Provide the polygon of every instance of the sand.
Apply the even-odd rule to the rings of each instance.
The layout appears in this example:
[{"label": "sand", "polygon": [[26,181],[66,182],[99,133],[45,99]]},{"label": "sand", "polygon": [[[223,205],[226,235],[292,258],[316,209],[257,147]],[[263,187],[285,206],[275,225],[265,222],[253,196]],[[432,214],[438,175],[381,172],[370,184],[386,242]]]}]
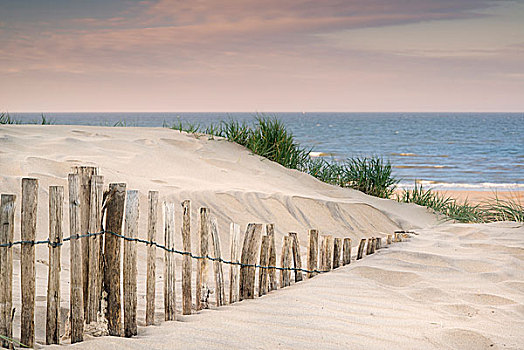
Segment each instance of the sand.
[{"label": "sand", "polygon": [[[297,232],[305,256],[308,228],[317,228],[323,234],[352,238],[355,246],[360,237],[383,236],[398,229],[415,230],[415,234],[406,242],[396,244],[360,261],[262,297],[218,309],[213,308],[190,316],[177,315],[177,322],[162,322],[162,262],[159,256],[157,271],[157,325],[144,328],[145,263],[139,263],[138,301],[139,335],[132,339],[108,337],[88,339],[74,347],[95,349],[116,348],[287,348],[418,349],[517,349],[524,344],[524,272],[524,229],[521,224],[509,223],[474,225],[442,223],[423,207],[370,197],[357,191],[327,185],[305,174],[285,168],[253,154],[239,146],[221,139],[187,134],[160,128],[109,128],[105,127],[16,125],[0,127],[0,192],[20,194],[21,177],[38,177],[40,184],[37,239],[47,238],[48,185],[65,185],[68,172],[75,165],[96,165],[107,182],[126,182],[129,189],[138,189],[141,194],[140,237],[145,238],[145,214],[147,190],[160,190],[161,201],[179,202],[189,198],[192,203],[192,224],[196,232],[197,209],[205,205],[218,220],[222,250],[228,259],[229,223],[236,222],[244,228],[248,222],[275,222],[277,246],[281,245],[282,237],[290,231]],[[45,301],[47,278],[47,247],[37,247],[36,341],[43,343],[45,328]],[[65,245],[62,259],[62,303],[63,323],[68,309],[69,253]],[[19,253],[15,251],[14,303],[19,311]],[[145,248],[139,246],[139,262],[145,262]],[[15,316],[15,337],[19,336],[19,312]],[[181,238],[177,229],[176,246],[181,249]],[[19,223],[15,229],[15,238],[19,237]],[[181,207],[175,220],[180,223]],[[193,249],[197,242],[194,234]]]}]

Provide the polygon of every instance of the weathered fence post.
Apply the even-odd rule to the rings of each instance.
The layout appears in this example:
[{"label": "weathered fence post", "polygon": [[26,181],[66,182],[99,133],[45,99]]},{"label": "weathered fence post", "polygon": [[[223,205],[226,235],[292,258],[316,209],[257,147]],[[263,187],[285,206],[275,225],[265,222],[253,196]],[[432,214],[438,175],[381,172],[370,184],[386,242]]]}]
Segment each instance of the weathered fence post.
[{"label": "weathered fence post", "polygon": [[373,242],[373,238],[371,237],[367,239],[366,251],[366,255],[371,255],[372,253]]},{"label": "weathered fence post", "polygon": [[389,234],[387,236],[387,245],[393,244],[392,243],[392,236],[393,235]]},{"label": "weathered fence post", "polygon": [[381,247],[382,239],[379,237],[377,237],[375,243],[375,250],[377,250],[381,249]]},{"label": "weathered fence post", "polygon": [[114,235],[115,234],[121,235],[126,189],[126,183],[111,183],[109,186],[110,193],[106,205],[106,228],[104,257],[105,261],[104,268],[104,286],[107,293],[107,311],[108,329],[109,335],[116,336],[121,336],[121,306],[120,283],[121,242],[121,238]]},{"label": "weathered fence post", "polygon": [[[124,242],[123,267],[123,291],[124,313],[124,336],[129,337],[137,334],[137,320],[136,316],[137,300],[137,252],[136,241],[125,239]],[[139,203],[139,195],[137,190],[128,190],[125,211],[125,226],[124,237],[131,239],[136,239],[138,235]]]},{"label": "weathered fence post", "polygon": [[[165,319],[167,321],[175,321],[175,309],[176,305],[175,284],[176,280],[175,275],[175,257],[173,251],[165,251],[164,274],[164,297]],[[175,207],[174,203],[165,203],[164,206],[165,223],[164,232],[164,243],[166,248],[170,250],[174,250],[175,246],[174,234],[175,230]]]},{"label": "weathered fence post", "polygon": [[[147,265],[146,288],[146,325],[150,325],[154,324],[155,308],[155,295],[156,257],[156,246],[152,244],[148,244],[147,249]],[[149,242],[156,242],[158,207],[158,191],[149,191],[148,196],[148,232],[147,236]]]},{"label": "weathered fence post", "polygon": [[71,334],[71,343],[83,341],[84,310],[83,303],[82,266],[82,256],[81,243],[78,237],[81,233],[80,228],[80,180],[78,174],[69,174],[68,178],[69,192],[69,201],[70,241],[70,312]]},{"label": "weathered fence post", "polygon": [[312,271],[319,269],[318,268],[318,231],[315,229],[310,229],[309,232],[308,258],[308,270],[312,272],[307,272],[307,277],[310,278],[318,274],[318,273]]},{"label": "weathered fence post", "polygon": [[288,236],[283,236],[283,246],[281,254],[281,267],[287,270],[280,270],[280,280],[281,288],[285,287],[290,286],[290,279],[291,271],[286,269],[288,269],[291,267],[291,252],[292,238]]},{"label": "weathered fence post", "polygon": [[[79,225],[80,234],[86,234],[89,229],[90,214],[91,180],[92,176],[97,174],[97,168],[90,166],[76,166],[74,169],[74,173],[79,175],[80,188],[79,191],[79,204],[80,208]],[[89,297],[92,292],[89,288],[90,264],[89,252],[90,254],[89,242],[91,237],[80,238],[81,244],[81,250],[82,262],[81,260],[82,272],[84,316],[85,320],[89,320],[88,314],[90,305],[89,301]]]},{"label": "weathered fence post", "polygon": [[[84,238],[88,240],[89,248],[89,257],[88,294],[87,303],[88,301],[87,312],[85,315],[87,324],[97,321],[97,313],[99,309],[99,304],[101,295],[100,284],[100,244],[101,236],[99,235]],[[89,203],[90,207],[89,214],[89,233],[98,233],[101,228],[101,210],[103,191],[103,176],[93,175],[91,179],[91,190]]]},{"label": "weathered fence post", "polygon": [[[234,263],[239,263],[240,259],[241,237],[240,230],[240,226],[235,223],[230,223],[230,253],[231,258],[230,260]],[[239,276],[240,266],[232,264],[230,266],[230,277],[229,300],[229,304],[239,301]]]},{"label": "weathered fence post", "polygon": [[[190,255],[183,255],[182,272],[182,315],[190,315],[192,306],[191,278],[192,272],[192,259]],[[191,253],[191,243],[190,222],[191,224],[190,215],[191,209],[189,200],[186,200],[181,203],[183,209],[182,218],[182,227],[181,232],[182,236],[183,248],[185,252]]]},{"label": "weathered fence post", "polygon": [[[4,247],[0,247],[0,334],[8,338],[13,338],[12,325],[12,290],[13,268],[13,258],[12,247],[8,246]],[[0,245],[7,245],[12,243],[14,238],[14,219],[16,195],[2,194],[0,205]],[[10,342],[4,339],[0,339],[0,345],[7,348],[11,346]]]},{"label": "weathered fence post", "polygon": [[[269,242],[269,258],[268,262],[269,266],[276,266],[277,262],[276,252],[275,239],[274,228],[274,224],[266,224],[266,236],[270,237]],[[268,271],[269,282],[268,291],[277,290],[278,287],[276,269],[271,267]]]},{"label": "weathered fence post", "polygon": [[344,238],[343,245],[343,265],[346,265],[351,263],[351,239],[349,238]]},{"label": "weathered fence post", "polygon": [[219,235],[218,229],[218,225],[216,217],[212,217],[210,221],[210,231],[212,240],[213,248],[213,258],[217,259],[213,263],[214,268],[215,282],[215,287],[216,303],[217,307],[220,306],[225,305],[225,294],[223,272],[222,264],[221,259],[222,259],[221,254]]},{"label": "weathered fence post", "polygon": [[366,239],[361,239],[360,241],[356,259],[358,260],[362,259],[364,251],[365,243],[366,243]]},{"label": "weathered fence post", "polygon": [[337,238],[334,238],[334,242],[333,261],[333,269],[339,268],[341,263],[342,249],[342,238]]},{"label": "weathered fence post", "polygon": [[63,236],[62,225],[63,216],[64,188],[61,186],[49,186],[49,259],[48,278],[47,301],[46,328],[46,345],[59,344],[60,332],[59,333],[60,317],[60,286],[61,254],[61,248]]},{"label": "weathered fence post", "polygon": [[[261,239],[262,225],[258,224],[250,223],[247,228],[244,240],[241,259],[241,263],[247,265],[254,265],[256,264],[258,248]],[[255,276],[256,268],[253,266],[241,266],[240,275],[240,300],[247,299],[254,299],[254,294]]]},{"label": "weathered fence post", "polygon": [[261,266],[259,269],[259,290],[258,295],[260,296],[264,295],[268,293],[268,268],[263,268],[264,266],[267,267],[269,263],[269,247],[270,237],[266,235],[262,235],[262,241],[260,249],[260,261],[259,265]]},{"label": "weathered fence post", "polygon": [[331,270],[333,267],[333,262],[334,242],[333,237],[332,235],[328,235],[326,239],[326,258],[327,270]]},{"label": "weathered fence post", "polygon": [[321,259],[321,267],[323,271],[328,271],[332,269],[333,249],[334,249],[333,244],[333,237],[330,235],[323,235],[322,238],[320,251]]},{"label": "weathered fence post", "polygon": [[300,252],[300,246],[297,233],[293,232],[290,232],[289,235],[292,239],[292,252],[295,271],[294,270],[295,282],[298,282],[303,280],[303,276],[302,271],[299,270],[302,269],[302,268]]},{"label": "weathered fence post", "polygon": [[[208,259],[204,258],[198,260],[197,265],[196,300],[196,309],[199,310],[208,308],[208,300],[210,292],[209,281],[209,263]],[[199,242],[200,243],[199,250],[199,255],[204,257],[209,255],[209,223],[208,208],[200,208],[200,219]]]},{"label": "weathered fence post", "polygon": [[35,296],[35,249],[34,242],[36,234],[37,209],[38,197],[38,179],[24,178],[22,182],[21,228],[21,240],[29,242],[21,245],[21,320],[21,342],[29,347],[34,347],[34,318]]}]

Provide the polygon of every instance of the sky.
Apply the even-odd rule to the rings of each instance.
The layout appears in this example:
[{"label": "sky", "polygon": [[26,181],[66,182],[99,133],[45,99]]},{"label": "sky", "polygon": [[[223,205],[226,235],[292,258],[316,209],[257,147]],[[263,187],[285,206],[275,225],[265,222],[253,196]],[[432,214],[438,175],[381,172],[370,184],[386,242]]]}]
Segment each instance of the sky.
[{"label": "sky", "polygon": [[524,1],[446,0],[191,0],[111,0],[0,0],[0,111],[17,112],[184,112],[214,111],[221,112],[335,111],[346,112],[433,112],[437,111],[476,112],[524,112]]}]

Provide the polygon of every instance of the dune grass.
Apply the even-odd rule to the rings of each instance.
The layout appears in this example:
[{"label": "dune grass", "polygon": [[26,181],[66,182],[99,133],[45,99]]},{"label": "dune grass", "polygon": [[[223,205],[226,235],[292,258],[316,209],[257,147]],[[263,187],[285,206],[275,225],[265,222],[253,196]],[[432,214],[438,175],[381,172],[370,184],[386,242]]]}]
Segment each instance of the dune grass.
[{"label": "dune grass", "polygon": [[1,112],[0,115],[0,124],[5,124],[3,125],[12,124],[22,124],[22,122],[21,121],[10,116],[11,115],[7,112]]},{"label": "dune grass", "polygon": [[390,198],[398,182],[392,175],[390,162],[384,162],[380,157],[360,158],[351,158],[344,162],[339,162],[333,159],[329,161],[322,158],[311,158],[309,154],[313,150],[302,147],[296,142],[293,134],[288,130],[283,122],[273,117],[257,116],[253,124],[241,123],[235,120],[229,120],[216,124],[211,124],[204,128],[198,124],[177,122],[170,128],[191,133],[203,133],[213,136],[223,137],[230,141],[235,142],[246,147],[254,153],[276,162],[288,168],[303,171],[319,179],[324,182],[340,186],[353,188],[368,194],[384,198]]},{"label": "dune grass", "polygon": [[35,120],[23,123],[25,122],[21,121],[23,120],[12,118],[8,112],[1,112],[0,115],[0,124],[5,124],[3,125],[12,124],[34,124],[49,125],[54,124],[54,120],[47,118],[42,112],[40,120]]},{"label": "dune grass", "polygon": [[[219,136],[246,147],[256,154],[260,155],[291,169],[296,169],[309,174],[324,182],[342,187],[349,187],[380,198],[392,198],[399,180],[393,176],[391,163],[377,156],[367,157],[353,157],[341,162],[334,159],[313,158],[309,155],[312,150],[300,146],[295,140],[293,135],[285,126],[283,122],[273,117],[257,116],[253,124],[241,123],[235,120],[229,120],[203,127],[198,124],[178,122],[171,128],[190,133],[205,133],[212,137]],[[436,212],[442,214],[445,219],[460,222],[476,223],[509,220],[522,222],[524,215],[522,204],[518,200],[494,198],[481,204],[473,204],[466,201],[460,202],[453,198],[439,194],[431,189],[426,189],[416,183],[413,189],[405,190],[395,198],[400,202],[413,203],[430,208]]]},{"label": "dune grass", "polygon": [[396,194],[398,202],[413,203],[433,209],[434,211],[443,215],[448,220],[467,223],[484,223],[500,221],[509,221],[524,222],[524,207],[517,197],[506,199],[500,199],[496,193],[494,197],[477,204],[470,203],[466,200],[461,202],[451,197],[440,194],[431,189],[424,189],[423,186],[415,183],[414,189],[406,189],[400,195]]}]

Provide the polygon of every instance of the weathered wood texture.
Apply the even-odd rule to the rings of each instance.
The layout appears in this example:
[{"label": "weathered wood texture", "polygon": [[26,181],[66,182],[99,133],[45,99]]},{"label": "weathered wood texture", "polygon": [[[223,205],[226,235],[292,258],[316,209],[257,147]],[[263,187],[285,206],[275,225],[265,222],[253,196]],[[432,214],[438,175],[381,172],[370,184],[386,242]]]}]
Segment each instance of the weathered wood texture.
[{"label": "weathered wood texture", "polygon": [[[97,174],[97,168],[90,166],[78,166],[74,168],[74,173],[79,175],[80,187],[79,191],[80,221],[80,234],[85,234],[89,231],[90,214],[91,204],[90,206],[91,190],[91,180],[92,176]],[[85,237],[80,239],[81,243],[82,259],[81,263],[82,267],[82,273],[84,316],[87,322],[89,318],[88,314],[90,305],[89,300],[90,291],[89,288],[89,279],[90,273],[89,269],[90,265],[89,260],[89,255],[90,251],[89,246],[90,237]]]},{"label": "weathered wood texture", "polygon": [[[21,334],[20,341],[24,344],[30,347],[34,347],[34,318],[35,296],[35,247],[33,243],[23,243],[21,246],[21,309]],[[38,198],[38,179],[24,178],[22,182],[21,228],[21,240],[33,242],[36,236],[37,208]]]},{"label": "weathered wood texture", "polygon": [[[8,338],[13,338],[12,317],[12,290],[13,268],[13,256],[12,247],[0,247],[0,334]],[[14,236],[14,220],[16,196],[8,194],[2,194],[0,204],[0,244],[8,244],[13,242]],[[0,346],[10,348],[10,342],[0,338]]]},{"label": "weathered wood texture", "polygon": [[[292,259],[291,255],[292,238],[288,236],[283,236],[283,245],[281,255],[281,268],[291,268],[291,259]],[[291,270],[280,270],[280,282],[281,288],[285,287],[290,286],[290,282]]]},{"label": "weathered wood texture", "polygon": [[[191,279],[192,275],[192,260],[190,255],[184,255],[182,265],[182,315],[191,315],[192,301]],[[191,223],[190,216],[191,208],[189,199],[182,202],[182,226],[181,230],[183,246],[183,251],[191,253],[191,233],[190,229]]]},{"label": "weathered wood texture", "polygon": [[[154,324],[155,310],[155,294],[156,290],[155,286],[156,276],[156,246],[152,244],[148,244],[147,249],[147,264],[146,287],[146,325],[150,325]],[[147,239],[151,242],[156,242],[157,232],[158,208],[158,191],[149,191],[148,196],[148,224]]]},{"label": "weathered wood texture", "polygon": [[[164,305],[165,321],[174,321],[175,319],[176,302],[175,285],[176,281],[175,274],[175,259],[174,252],[165,251],[164,274]],[[165,217],[164,221],[165,225],[164,230],[164,244],[166,248],[171,250],[175,248],[175,239],[174,235],[175,229],[175,207],[174,203],[165,203],[164,208],[164,213]]]},{"label": "weathered wood texture", "polygon": [[393,235],[389,234],[387,236],[387,245],[393,244],[392,243],[392,236]]},{"label": "weathered wood texture", "polygon": [[382,239],[379,237],[376,238],[375,246],[375,250],[377,250],[381,249],[382,245]]},{"label": "weathered wood texture", "polygon": [[[277,262],[276,251],[275,241],[274,224],[266,224],[266,234],[270,237],[269,246],[269,266],[276,266]],[[274,267],[268,270],[269,283],[268,288],[269,286],[269,291],[276,290],[278,289],[278,286],[276,270]]]},{"label": "weathered wood texture", "polygon": [[327,270],[331,270],[333,267],[333,258],[334,244],[334,240],[332,235],[328,235],[326,239],[326,264]]},{"label": "weathered wood texture", "polygon": [[[307,269],[310,271],[318,270],[318,252],[319,248],[318,243],[318,231],[315,229],[310,229],[309,232],[308,256],[308,264]],[[306,277],[310,278],[318,274],[317,272],[308,272]]]},{"label": "weathered wood texture", "polygon": [[[293,261],[293,265],[295,269],[301,269],[302,267],[300,251],[300,246],[298,237],[297,233],[293,232],[290,232],[289,235],[292,239],[292,249]],[[296,270],[294,272],[295,282],[298,282],[303,280],[303,275],[302,271]]]},{"label": "weathered wood texture", "polygon": [[[120,281],[121,243],[121,239],[110,233],[105,233],[104,270],[104,287],[107,294],[107,308],[106,317],[108,321],[108,330],[110,335],[115,336],[121,336],[121,304]],[[111,183],[109,186],[110,193],[106,205],[106,230],[121,235],[122,233],[122,227],[125,197],[126,193],[126,183]]]},{"label": "weathered wood texture", "polygon": [[[262,225],[258,224],[250,223],[247,228],[243,244],[241,263],[244,264],[252,265],[256,264],[258,249],[261,239]],[[241,266],[240,275],[240,300],[249,299],[254,299],[255,277],[256,267],[251,266]]]},{"label": "weathered wood texture", "polygon": [[[100,276],[101,273],[100,268],[100,247],[101,235],[96,235],[87,238],[89,245],[89,258],[88,293],[87,303],[88,301],[87,312],[85,315],[85,321],[87,324],[97,321],[97,312],[99,311],[99,307],[101,295]],[[103,193],[103,176],[93,175],[91,179],[91,191],[89,203],[90,207],[89,214],[89,227],[88,232],[93,233],[97,233],[101,231],[101,209]]]},{"label": "weathered wood texture", "polygon": [[364,251],[365,243],[366,243],[366,239],[361,239],[360,241],[356,259],[358,260],[362,259]]},{"label": "weathered wood texture", "polygon": [[[199,259],[197,263],[196,300],[196,309],[199,310],[208,308],[210,302],[208,302],[211,289],[209,279],[209,263],[208,259]],[[204,207],[200,209],[199,243],[199,256],[209,256],[209,214],[208,209]]]},{"label": "weathered wood texture", "polygon": [[225,305],[225,292],[223,272],[222,262],[219,260],[222,259],[221,252],[219,236],[217,219],[213,216],[210,221],[210,232],[212,240],[213,248],[213,258],[218,259],[213,262],[215,281],[215,286],[216,306],[220,306]]},{"label": "weathered wood texture", "polygon": [[71,343],[83,341],[84,309],[83,304],[82,265],[82,258],[81,241],[77,238],[81,234],[80,221],[80,179],[78,174],[69,174],[68,178],[69,192],[69,211],[70,233],[71,238],[70,243],[70,315]]},{"label": "weathered wood texture", "polygon": [[[240,262],[241,248],[241,235],[240,226],[235,223],[230,223],[230,260],[236,263]],[[239,302],[239,280],[240,266],[231,264],[230,267],[230,275],[229,298],[229,303]]]},{"label": "weathered wood texture", "polygon": [[61,260],[61,246],[63,238],[62,222],[63,218],[64,188],[61,186],[49,186],[49,260],[48,277],[47,300],[46,325],[46,344],[59,344],[60,336],[60,282]]},{"label": "weathered wood texture", "polygon": [[[124,335],[127,337],[137,335],[137,316],[136,318],[137,308],[137,252],[136,241],[124,240],[123,269],[123,293],[124,315]],[[138,238],[139,202],[139,194],[137,190],[128,190],[125,211],[125,227],[124,234],[126,238],[134,239]]]},{"label": "weathered wood texture", "polygon": [[321,271],[328,271],[332,269],[333,249],[333,237],[330,235],[322,235],[321,245],[320,250]]},{"label": "weathered wood texture", "polygon": [[[266,235],[262,236],[262,241],[260,249],[260,255],[259,266],[269,266],[269,247],[270,237]],[[259,270],[259,289],[258,293],[260,297],[261,296],[267,294],[269,289],[268,276],[268,269],[260,267]]]},{"label": "weathered wood texture", "polygon": [[344,238],[343,243],[343,255],[342,264],[345,265],[350,264],[351,262],[351,239],[349,238]]},{"label": "weathered wood texture", "polygon": [[374,252],[372,252],[373,242],[373,238],[371,237],[367,239],[366,251],[366,255],[370,255]]},{"label": "weathered wood texture", "polygon": [[342,238],[334,238],[334,242],[333,261],[333,269],[335,269],[341,266],[342,248],[342,242],[343,242]]}]

